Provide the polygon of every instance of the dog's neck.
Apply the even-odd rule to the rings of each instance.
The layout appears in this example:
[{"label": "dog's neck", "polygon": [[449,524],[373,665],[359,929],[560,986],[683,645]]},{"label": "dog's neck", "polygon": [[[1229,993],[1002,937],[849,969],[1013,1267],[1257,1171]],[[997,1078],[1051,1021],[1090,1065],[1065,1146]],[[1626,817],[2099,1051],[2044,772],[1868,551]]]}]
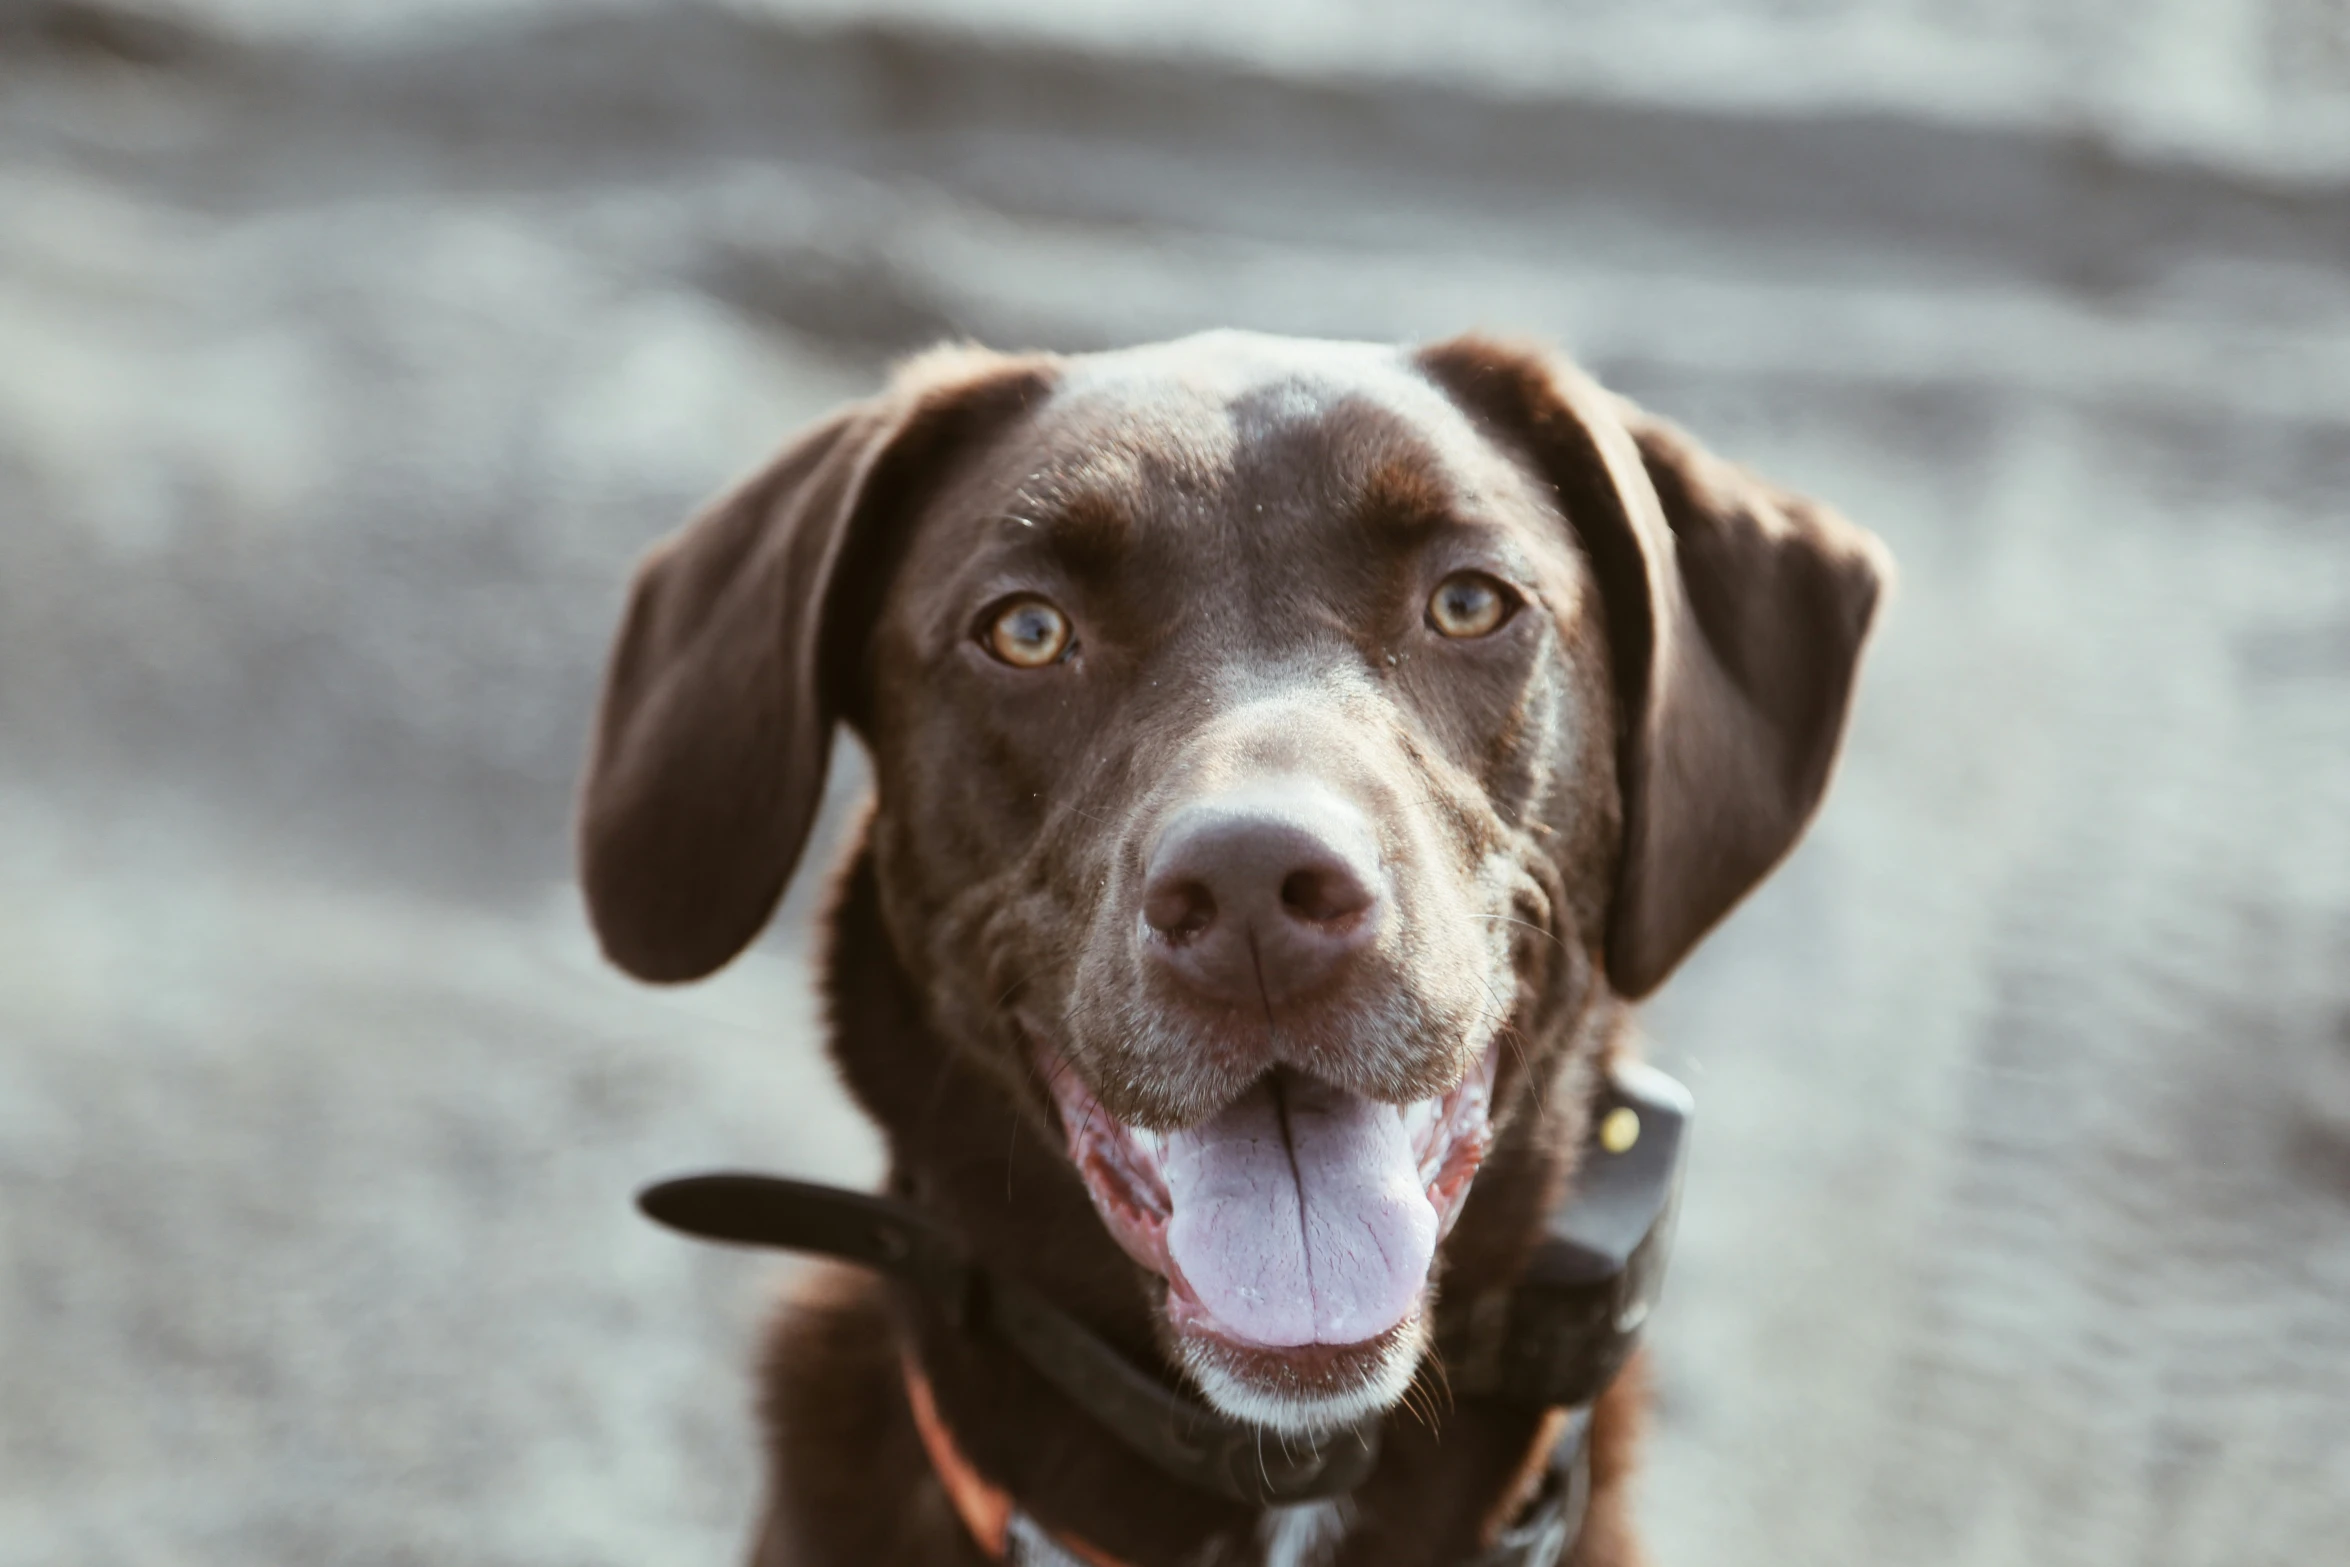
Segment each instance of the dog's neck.
[{"label": "dog's neck", "polygon": [[[870,855],[860,855],[843,880],[826,973],[836,1060],[850,1090],[882,1127],[891,1149],[890,1190],[931,1210],[985,1263],[1021,1279],[1172,1384],[1178,1375],[1156,1340],[1154,1309],[1136,1269],[1102,1226],[1079,1179],[992,1073],[935,1031],[885,932]],[[1113,1439],[1005,1346],[955,1328],[934,1303],[904,1289],[895,1292],[902,1333],[934,1391],[939,1413],[970,1461],[1039,1521],[1139,1567],[1255,1560],[1268,1531],[1294,1532],[1287,1524],[1176,1481]],[[1541,1411],[1449,1396],[1439,1380],[1424,1376],[1405,1406],[1388,1416],[1379,1467],[1357,1495],[1336,1505],[1347,1534],[1379,1538],[1382,1560],[1467,1556],[1539,1465],[1545,1417]],[[1447,1280],[1478,1290],[1513,1277],[1562,1183],[1581,1136],[1585,1082],[1601,1043],[1585,1038],[1541,1114],[1514,1117],[1480,1176],[1446,1251]]]}]

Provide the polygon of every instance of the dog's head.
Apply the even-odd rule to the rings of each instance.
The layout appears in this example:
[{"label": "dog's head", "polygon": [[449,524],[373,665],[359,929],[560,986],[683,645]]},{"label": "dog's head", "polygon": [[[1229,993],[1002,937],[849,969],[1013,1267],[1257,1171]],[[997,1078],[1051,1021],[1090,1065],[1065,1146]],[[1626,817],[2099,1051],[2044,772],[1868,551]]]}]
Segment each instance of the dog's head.
[{"label": "dog's head", "polygon": [[1643,996],[1791,845],[1824,791],[1884,568],[1874,541],[1823,511],[1729,467],[1548,356],[1473,339],[1413,350],[1223,335],[1071,360],[949,351],[914,363],[885,395],[835,415],[665,545],[642,567],[612,664],[582,811],[583,879],[606,952],[642,978],[679,981],[715,970],[754,937],[783,890],[817,805],[833,725],[851,723],[871,750],[879,794],[869,841],[888,936],[945,1038],[982,1061],[1063,1145],[1109,1231],[1153,1280],[1169,1345],[1219,1408],[1284,1430],[1320,1429],[1397,1401],[1417,1364],[1438,1250],[1499,1127],[1540,1087],[1593,998]]}]

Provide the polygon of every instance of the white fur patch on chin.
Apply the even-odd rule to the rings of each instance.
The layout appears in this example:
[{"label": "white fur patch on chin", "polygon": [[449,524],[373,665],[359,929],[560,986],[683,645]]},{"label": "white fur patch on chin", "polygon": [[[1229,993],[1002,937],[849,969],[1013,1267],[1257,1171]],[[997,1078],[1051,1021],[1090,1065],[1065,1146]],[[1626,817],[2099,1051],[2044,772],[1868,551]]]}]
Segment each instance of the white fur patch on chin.
[{"label": "white fur patch on chin", "polygon": [[1424,1343],[1423,1332],[1402,1333],[1359,1381],[1341,1390],[1313,1391],[1268,1388],[1237,1373],[1212,1346],[1189,1334],[1179,1336],[1183,1366],[1211,1406],[1224,1414],[1285,1437],[1314,1440],[1399,1404],[1413,1381]]}]

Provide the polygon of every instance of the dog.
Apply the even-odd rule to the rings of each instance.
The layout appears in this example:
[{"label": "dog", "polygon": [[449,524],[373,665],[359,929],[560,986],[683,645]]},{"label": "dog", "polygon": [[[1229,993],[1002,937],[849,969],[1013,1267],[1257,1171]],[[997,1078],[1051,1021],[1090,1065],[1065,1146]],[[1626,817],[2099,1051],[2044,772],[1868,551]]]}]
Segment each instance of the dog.
[{"label": "dog", "polygon": [[[610,660],[580,802],[579,845],[587,908],[608,958],[644,981],[687,982],[726,964],[772,915],[817,812],[835,727],[848,725],[871,756],[875,799],[831,910],[824,973],[836,1067],[888,1140],[888,1189],[1171,1386],[1285,1444],[1376,1420],[1377,1468],[1349,1497],[1260,1509],[1171,1480],[1006,1348],[910,1289],[824,1268],[781,1313],[761,1380],[771,1461],[758,1567],[973,1563],[1008,1555],[1007,1506],[1030,1559],[1183,1567],[1212,1563],[1432,1564],[1477,1561],[1530,1505],[1559,1416],[1449,1392],[1428,1329],[1437,1296],[1507,1285],[1575,1177],[1595,1082],[1633,1047],[1630,1011],[1793,846],[1827,789],[1889,560],[1878,541],[1826,509],[1736,468],[1542,348],[1472,336],[1416,348],[1218,334],[1074,357],[940,348],[801,435],[642,562]],[[1637,1365],[1591,1411],[1587,1502],[1566,1559],[1596,1567],[1640,1561],[1627,1490],[1643,1399]]]}]

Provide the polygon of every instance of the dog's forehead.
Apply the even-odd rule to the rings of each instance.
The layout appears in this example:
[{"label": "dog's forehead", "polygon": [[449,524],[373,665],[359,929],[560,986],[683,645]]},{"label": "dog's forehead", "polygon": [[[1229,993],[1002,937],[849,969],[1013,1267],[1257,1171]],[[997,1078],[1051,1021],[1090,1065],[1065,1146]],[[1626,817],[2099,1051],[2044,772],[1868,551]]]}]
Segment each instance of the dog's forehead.
[{"label": "dog's forehead", "polygon": [[1313,394],[1395,387],[1399,383],[1420,384],[1395,346],[1378,343],[1274,337],[1236,331],[1216,331],[1176,340],[1066,359],[1059,390],[1066,401],[1187,401],[1213,407],[1288,399],[1295,411],[1303,412]]},{"label": "dog's forehead", "polygon": [[1232,499],[1239,493],[1289,495],[1308,501],[1330,486],[1346,489],[1409,470],[1443,492],[1473,494],[1515,487],[1522,475],[1400,351],[1390,345],[1277,338],[1219,331],[1166,344],[1071,358],[1049,399],[1031,417],[1022,443],[1029,485],[1052,497],[1117,502],[1170,495]]}]

